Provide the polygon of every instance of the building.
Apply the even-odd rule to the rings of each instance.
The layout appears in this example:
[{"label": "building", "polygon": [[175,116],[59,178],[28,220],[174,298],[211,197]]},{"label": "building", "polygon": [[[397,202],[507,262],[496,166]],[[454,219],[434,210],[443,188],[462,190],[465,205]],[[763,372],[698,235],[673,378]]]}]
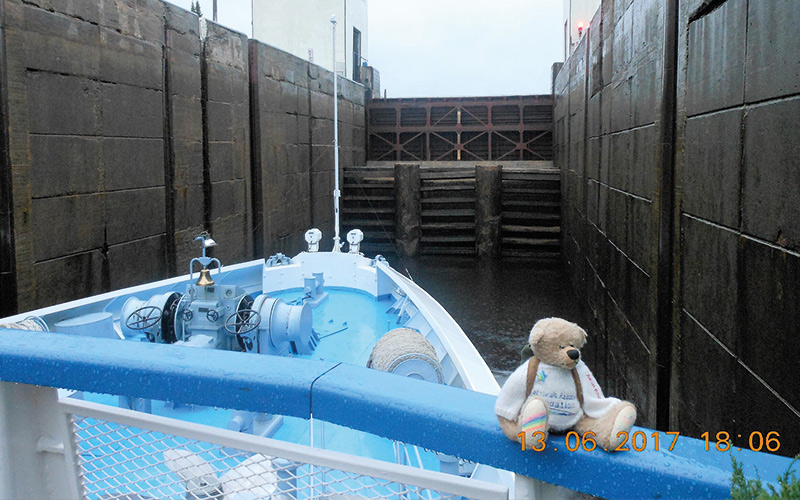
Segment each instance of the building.
[{"label": "building", "polygon": [[572,51],[577,45],[591,21],[594,15],[600,6],[600,0],[564,0],[563,4],[564,48],[564,61],[568,58]]},{"label": "building", "polygon": [[312,62],[329,70],[333,70],[333,65],[331,16],[337,16],[336,49],[337,71],[339,75],[358,82],[363,82],[362,69],[366,65],[368,51],[367,0],[253,0],[253,38]]}]

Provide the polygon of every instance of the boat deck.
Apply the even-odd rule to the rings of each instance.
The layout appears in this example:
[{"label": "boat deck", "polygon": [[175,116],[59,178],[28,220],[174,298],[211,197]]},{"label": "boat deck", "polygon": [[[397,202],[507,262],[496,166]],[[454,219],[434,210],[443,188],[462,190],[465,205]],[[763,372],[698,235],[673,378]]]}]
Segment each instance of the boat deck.
[{"label": "boat deck", "polygon": [[[394,301],[392,297],[384,296],[376,299],[366,294],[338,289],[327,289],[328,297],[313,310],[313,328],[321,339],[313,354],[294,357],[365,366],[376,343],[386,332],[399,326],[397,313],[388,312]],[[267,435],[282,441],[313,446],[359,456],[366,456],[389,462],[407,462],[406,451],[397,448],[393,441],[370,434],[345,427],[320,421],[315,423],[313,441],[308,420],[289,416],[282,416],[276,430]],[[179,402],[151,401],[151,414],[225,429],[235,412],[227,409],[183,404]],[[439,462],[432,453],[419,450],[419,460],[415,449],[408,456],[415,465],[421,460],[426,469],[438,470]],[[90,393],[78,395],[88,401],[114,406],[118,405],[118,396]],[[303,294],[298,289],[271,295],[290,304],[302,300]],[[257,363],[269,362],[269,358],[254,354],[247,360]],[[130,341],[148,342],[143,334]],[[222,467],[230,460],[217,457]]]}]

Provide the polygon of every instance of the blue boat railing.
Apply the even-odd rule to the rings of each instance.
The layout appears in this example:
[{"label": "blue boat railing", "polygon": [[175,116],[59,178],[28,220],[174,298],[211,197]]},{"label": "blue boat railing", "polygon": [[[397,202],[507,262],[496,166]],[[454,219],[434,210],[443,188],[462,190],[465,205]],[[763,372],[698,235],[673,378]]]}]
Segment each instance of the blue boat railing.
[{"label": "blue boat railing", "polygon": [[[730,453],[717,451],[713,441],[707,451],[705,441],[635,427],[639,440],[630,443],[630,451],[614,453],[578,446],[574,434],[568,443],[563,436],[551,435],[543,452],[524,451],[503,436],[493,411],[495,396],[410,379],[355,366],[331,362],[199,349],[48,333],[0,329],[0,381],[42,386],[285,415],[334,423],[506,470],[553,484],[608,499],[669,498],[678,499],[729,498],[731,471]],[[770,481],[786,470],[790,461],[786,457],[735,449],[734,456],[745,464],[745,474]]]}]

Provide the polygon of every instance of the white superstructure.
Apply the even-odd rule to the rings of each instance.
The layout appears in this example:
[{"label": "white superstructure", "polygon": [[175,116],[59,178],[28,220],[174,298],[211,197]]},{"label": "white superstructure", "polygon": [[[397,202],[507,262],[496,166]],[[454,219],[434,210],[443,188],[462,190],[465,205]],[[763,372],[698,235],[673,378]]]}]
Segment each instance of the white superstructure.
[{"label": "white superstructure", "polygon": [[335,16],[338,24],[336,56],[338,74],[351,80],[360,81],[358,70],[367,59],[368,49],[367,0],[293,0],[289,2],[282,0],[253,0],[253,38],[299,57],[310,61],[332,71],[332,42],[330,23],[331,16]]},{"label": "white superstructure", "polygon": [[564,48],[564,59],[566,60],[575,48],[589,26],[594,15],[600,6],[601,0],[563,0],[563,26]]}]

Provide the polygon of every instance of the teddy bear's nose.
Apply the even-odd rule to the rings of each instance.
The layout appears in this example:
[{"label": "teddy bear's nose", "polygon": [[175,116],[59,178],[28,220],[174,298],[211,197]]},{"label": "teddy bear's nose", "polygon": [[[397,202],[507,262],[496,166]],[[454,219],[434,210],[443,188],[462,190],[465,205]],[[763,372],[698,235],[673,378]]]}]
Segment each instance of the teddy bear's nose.
[{"label": "teddy bear's nose", "polygon": [[576,360],[580,358],[580,354],[579,350],[576,349],[572,349],[567,352],[567,354],[572,360]]}]

